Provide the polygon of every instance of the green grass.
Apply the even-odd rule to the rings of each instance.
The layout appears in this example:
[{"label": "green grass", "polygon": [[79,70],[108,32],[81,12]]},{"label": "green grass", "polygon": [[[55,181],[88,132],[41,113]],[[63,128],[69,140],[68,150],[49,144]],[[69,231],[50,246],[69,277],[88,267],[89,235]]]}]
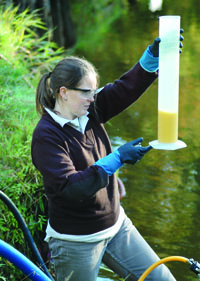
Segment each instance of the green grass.
[{"label": "green grass", "polygon": [[[20,14],[17,13],[17,8],[13,9],[11,6],[6,9],[0,7],[0,96],[0,190],[7,194],[19,210],[26,222],[38,247],[43,247],[40,236],[44,231],[44,226],[46,222],[46,217],[43,203],[45,198],[41,177],[32,164],[30,150],[32,133],[38,119],[35,109],[35,91],[36,85],[42,73],[48,72],[51,68],[61,57],[63,50],[48,40],[50,31],[45,34],[42,38],[38,37],[35,31],[36,27],[45,29],[44,25],[38,17],[36,11],[29,14],[27,10]],[[0,201],[0,210],[1,214],[0,219],[1,239],[10,244],[32,259],[32,255],[24,239],[22,231],[18,227],[17,222],[12,214],[4,204]],[[8,262],[0,258],[0,280],[4,280],[4,275],[9,280],[21,280],[25,277],[18,269]]]}]

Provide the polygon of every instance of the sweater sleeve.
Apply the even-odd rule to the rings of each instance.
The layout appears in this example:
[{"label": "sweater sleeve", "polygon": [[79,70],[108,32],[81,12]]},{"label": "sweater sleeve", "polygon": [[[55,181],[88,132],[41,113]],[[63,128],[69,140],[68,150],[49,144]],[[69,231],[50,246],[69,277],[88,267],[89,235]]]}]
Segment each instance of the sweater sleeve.
[{"label": "sweater sleeve", "polygon": [[139,62],[137,64],[119,78],[112,83],[107,84],[100,92],[97,96],[94,104],[94,108],[100,122],[104,123],[113,117],[120,113],[127,108],[132,104],[138,100],[141,96],[155,80],[158,76],[156,72],[148,72],[144,70],[141,66]]},{"label": "sweater sleeve", "polygon": [[32,155],[33,163],[43,176],[44,185],[46,189],[47,195],[50,198],[55,195],[67,200],[74,201],[80,201],[91,198],[93,196],[101,189],[106,187],[109,183],[109,179],[108,175],[101,167],[92,165],[87,168],[83,171],[77,171],[74,166],[70,158],[69,153],[65,150],[61,144],[57,143],[53,139],[49,138],[42,138],[38,139],[35,139],[32,145]]}]

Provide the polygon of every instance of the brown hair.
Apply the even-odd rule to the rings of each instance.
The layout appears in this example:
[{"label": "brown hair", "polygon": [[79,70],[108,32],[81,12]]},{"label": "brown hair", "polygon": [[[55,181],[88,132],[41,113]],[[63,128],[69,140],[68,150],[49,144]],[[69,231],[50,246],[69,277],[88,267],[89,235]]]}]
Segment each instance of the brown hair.
[{"label": "brown hair", "polygon": [[44,106],[52,110],[55,106],[56,99],[59,92],[60,87],[64,86],[67,88],[73,88],[78,86],[83,78],[89,73],[91,72],[95,73],[98,82],[99,77],[97,72],[94,66],[90,63],[84,59],[72,56],[65,59],[61,60],[55,67],[52,72],[44,74],[40,80],[37,87],[36,94],[36,109],[38,113],[42,115],[44,112]]}]

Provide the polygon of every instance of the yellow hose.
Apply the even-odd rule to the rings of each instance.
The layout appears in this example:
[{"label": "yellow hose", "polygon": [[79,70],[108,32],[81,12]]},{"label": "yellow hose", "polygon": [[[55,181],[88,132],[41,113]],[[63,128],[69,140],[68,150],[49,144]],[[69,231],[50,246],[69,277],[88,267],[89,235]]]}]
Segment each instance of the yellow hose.
[{"label": "yellow hose", "polygon": [[138,280],[139,281],[143,281],[151,271],[159,265],[165,263],[165,262],[174,261],[178,261],[185,262],[185,263],[189,262],[187,258],[179,256],[169,256],[171,257],[167,257],[160,260],[156,262],[147,269]]}]

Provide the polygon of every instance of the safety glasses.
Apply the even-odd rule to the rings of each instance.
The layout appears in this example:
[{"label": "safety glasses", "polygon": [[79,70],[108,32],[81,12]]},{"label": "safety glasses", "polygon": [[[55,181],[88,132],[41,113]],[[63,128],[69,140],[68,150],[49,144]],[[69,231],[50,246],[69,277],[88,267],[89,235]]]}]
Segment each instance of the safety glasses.
[{"label": "safety glasses", "polygon": [[89,89],[73,88],[67,88],[70,90],[79,91],[80,93],[81,98],[87,99],[91,99],[95,97],[94,96],[100,92],[103,88],[99,88],[94,90]]}]

